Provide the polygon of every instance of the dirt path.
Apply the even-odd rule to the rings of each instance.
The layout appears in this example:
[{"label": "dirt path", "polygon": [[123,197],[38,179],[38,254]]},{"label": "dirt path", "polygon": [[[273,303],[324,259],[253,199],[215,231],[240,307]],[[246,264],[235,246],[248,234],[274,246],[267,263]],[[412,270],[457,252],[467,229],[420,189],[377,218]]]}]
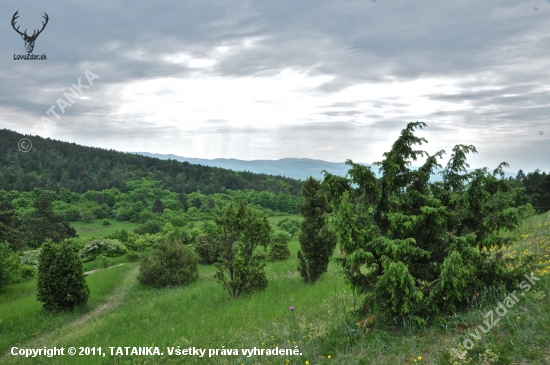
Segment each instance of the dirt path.
[{"label": "dirt path", "polygon": [[[17,347],[24,348],[40,348],[45,346],[52,347],[55,343],[68,342],[81,336],[88,332],[101,322],[105,320],[104,314],[121,304],[124,298],[132,287],[136,282],[136,278],[139,270],[139,266],[136,267],[130,271],[119,287],[115,288],[111,294],[107,298],[107,302],[100,305],[88,313],[61,327],[44,334],[39,337]],[[16,362],[18,357],[13,357],[8,354],[4,354],[0,359],[1,364]],[[94,272],[99,270],[94,270],[88,273]],[[98,322],[92,324],[87,322]]]},{"label": "dirt path", "polygon": [[115,265],[105,268],[102,268],[89,271],[84,273],[84,275],[88,275],[96,272],[99,271],[123,265],[125,264],[123,263]]}]

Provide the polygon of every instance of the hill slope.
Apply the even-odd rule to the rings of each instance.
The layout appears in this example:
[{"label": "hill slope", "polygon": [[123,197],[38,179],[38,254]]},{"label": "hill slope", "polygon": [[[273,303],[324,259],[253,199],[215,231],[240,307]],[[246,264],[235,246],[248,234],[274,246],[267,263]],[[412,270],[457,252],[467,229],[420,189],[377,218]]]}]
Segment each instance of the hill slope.
[{"label": "hill slope", "polygon": [[[91,190],[101,190],[114,187],[126,191],[125,181],[139,179],[146,176],[163,183],[158,187],[181,193],[188,193],[199,190],[206,194],[222,192],[226,189],[238,190],[251,189],[258,191],[268,190],[277,193],[300,195],[301,182],[288,178],[245,172],[236,172],[221,168],[199,165],[173,160],[165,160],[112,150],[84,146],[37,136],[27,136],[3,128],[0,132],[0,189],[7,190],[30,191],[36,188],[55,190],[62,188],[81,193]],[[32,139],[32,149],[26,153],[18,150],[18,141],[25,137]]]},{"label": "hill slope", "polygon": [[[171,154],[158,154],[147,152],[134,152],[132,153],[150,157],[154,157],[165,160],[169,159],[207,166],[226,168],[236,171],[250,171],[250,172],[284,176],[296,179],[305,180],[310,176],[319,179],[323,178],[322,170],[325,170],[334,175],[345,176],[350,167],[343,162],[336,163],[321,160],[301,158],[285,158],[277,160],[253,160],[249,161],[234,159],[210,159],[188,158]],[[436,173],[442,170],[437,168],[430,181],[441,181],[440,175]],[[369,164],[359,162],[361,165],[372,166],[374,172],[378,173],[378,168]],[[506,177],[514,177],[517,173],[506,172]],[[419,167],[410,166],[414,170]],[[468,169],[470,173],[474,169]]]}]

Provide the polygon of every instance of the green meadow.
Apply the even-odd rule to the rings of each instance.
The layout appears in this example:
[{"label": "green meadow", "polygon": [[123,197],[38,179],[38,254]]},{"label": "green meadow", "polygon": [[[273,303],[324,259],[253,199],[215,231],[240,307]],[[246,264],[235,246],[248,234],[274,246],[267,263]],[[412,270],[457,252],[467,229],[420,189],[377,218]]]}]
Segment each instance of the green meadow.
[{"label": "green meadow", "polygon": [[[504,315],[496,326],[473,342],[474,346],[463,359],[453,358],[451,348],[457,349],[485,319],[484,314],[509,294],[496,288],[489,288],[471,303],[469,311],[440,319],[428,328],[418,328],[410,323],[379,324],[361,321],[367,319],[360,314],[361,300],[346,284],[335,260],[330,263],[328,272],[314,285],[303,284],[298,273],[296,254],[300,246],[296,238],[290,242],[291,258],[282,262],[268,263],[266,270],[270,282],[266,291],[245,298],[231,299],[214,278],[215,267],[201,265],[199,279],[186,287],[155,289],[142,285],[136,279],[140,264],[128,262],[124,257],[113,259],[111,267],[103,270],[98,262],[85,263],[85,271],[98,270],[86,276],[91,294],[87,304],[70,312],[48,314],[36,300],[36,280],[8,286],[0,295],[0,364],[284,364],[546,364],[550,363],[550,298],[548,294],[550,262],[550,215],[533,216],[514,234],[515,242],[506,254],[519,256],[526,251],[536,253],[539,258],[533,275],[540,278],[519,302]],[[74,225],[82,236],[90,232],[99,237],[121,228],[134,229],[129,223],[112,221],[112,226],[102,226],[99,221]],[[47,348],[65,347],[65,356],[28,358],[10,355],[11,348]],[[111,355],[111,347],[115,348],[134,347],[157,347],[162,354],[149,356]],[[168,348],[206,350],[204,357],[188,355],[168,355]],[[297,350],[297,355],[265,355],[265,350],[275,348]],[[264,356],[243,356],[241,349],[264,349]],[[78,355],[81,347],[96,349],[96,355]],[[66,355],[68,347],[76,347],[77,354],[73,356]],[[272,224],[286,217],[298,218],[298,216],[270,217]],[[209,352],[217,349],[218,355],[209,356]],[[106,356],[97,355],[98,347]],[[340,257],[336,249],[333,258]],[[358,322],[366,325],[359,328]]]}]

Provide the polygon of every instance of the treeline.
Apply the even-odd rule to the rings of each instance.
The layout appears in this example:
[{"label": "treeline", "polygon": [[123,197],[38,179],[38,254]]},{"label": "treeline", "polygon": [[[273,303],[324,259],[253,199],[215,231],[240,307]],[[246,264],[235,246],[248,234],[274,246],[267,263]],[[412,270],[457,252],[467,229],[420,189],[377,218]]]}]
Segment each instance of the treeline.
[{"label": "treeline", "polygon": [[270,191],[240,190],[226,190],[225,194],[219,193],[205,195],[199,190],[189,194],[183,193],[176,193],[160,187],[162,182],[143,178],[139,180],[131,180],[126,182],[124,192],[116,188],[112,188],[100,191],[90,190],[81,194],[62,188],[58,191],[34,188],[32,192],[22,192],[15,190],[0,190],[0,201],[8,201],[12,203],[18,216],[22,218],[34,214],[34,202],[40,195],[47,195],[52,203],[53,210],[68,222],[81,221],[90,221],[94,219],[115,219],[121,221],[127,221],[144,223],[156,219],[163,214],[179,216],[183,219],[191,221],[195,220],[208,219],[221,215],[225,207],[232,202],[237,202],[251,205],[267,215],[275,215],[284,213],[298,214],[301,198],[290,194],[276,193]]},{"label": "treeline", "polygon": [[57,191],[63,188],[75,193],[84,193],[90,190],[99,191],[114,188],[126,193],[126,181],[137,180],[147,177],[160,183],[159,187],[176,193],[188,194],[199,190],[204,194],[224,193],[228,190],[250,190],[289,194],[299,197],[302,182],[290,178],[245,172],[237,172],[221,168],[198,165],[172,160],[165,160],[98,148],[81,146],[77,144],[42,138],[38,136],[31,137],[33,148],[25,153],[18,150],[18,141],[27,136],[3,128],[0,132],[0,150],[2,154],[0,161],[0,189],[29,192],[35,188]]},{"label": "treeline", "polygon": [[522,183],[525,190],[524,194],[522,195],[517,203],[520,205],[529,202],[538,213],[542,213],[550,210],[550,175],[537,169],[533,172],[526,174],[521,170],[518,171],[515,180]]}]

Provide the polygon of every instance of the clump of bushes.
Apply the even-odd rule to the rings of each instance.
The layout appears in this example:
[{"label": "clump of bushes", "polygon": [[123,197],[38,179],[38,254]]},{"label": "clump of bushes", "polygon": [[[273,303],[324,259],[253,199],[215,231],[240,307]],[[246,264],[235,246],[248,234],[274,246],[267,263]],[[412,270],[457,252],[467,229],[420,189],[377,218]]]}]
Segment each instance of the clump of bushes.
[{"label": "clump of bushes", "polygon": [[142,224],[141,225],[134,229],[134,233],[141,235],[146,233],[153,234],[159,233],[162,229],[163,225],[163,223],[158,220],[148,220],[148,221]]},{"label": "clump of bushes", "polygon": [[21,253],[19,258],[21,263],[25,265],[34,265],[37,269],[39,264],[39,259],[41,252],[41,248],[34,250],[25,251]]},{"label": "clump of bushes", "polygon": [[[11,249],[9,243],[3,241],[0,245],[0,290],[10,284],[16,283],[26,279],[31,279],[36,276],[37,271],[36,267],[38,264],[38,256],[27,262],[23,262],[16,252]],[[40,250],[32,250],[32,254],[39,254]]]},{"label": "clump of bushes", "polygon": [[111,223],[108,219],[104,219],[102,223],[104,226],[107,226],[111,224]]},{"label": "clump of bushes", "polygon": [[129,251],[119,240],[113,239],[100,239],[98,240],[94,240],[87,244],[80,252],[80,256],[84,262],[92,261],[96,259],[98,255],[102,254],[108,257],[116,257],[124,255]]},{"label": "clump of bushes", "polygon": [[42,249],[39,260],[39,266],[37,286],[37,297],[38,301],[42,302],[44,308],[49,311],[65,309],[70,309],[77,305],[83,304],[87,302],[89,295],[89,289],[84,276],[82,263],[78,256],[68,244],[63,244],[59,245],[52,243],[50,239],[47,239],[42,246]]},{"label": "clump of bushes", "polygon": [[149,257],[144,257],[140,269],[138,280],[144,284],[159,288],[161,287],[182,285],[190,283],[198,279],[198,267],[199,257],[191,247],[183,244],[181,240],[172,241],[166,240],[157,246]]},{"label": "clump of bushes", "polygon": [[0,289],[2,289],[9,284],[16,282],[19,276],[19,261],[16,254],[11,250],[7,242],[2,242],[4,243],[0,243]]},{"label": "clump of bushes", "polygon": [[284,218],[277,224],[278,228],[289,233],[292,237],[296,237],[299,234],[300,230],[301,224],[299,220],[295,219]]},{"label": "clump of bushes", "polygon": [[218,262],[222,249],[220,244],[215,237],[208,233],[201,235],[197,237],[194,245],[195,250],[199,256],[201,265],[202,264],[210,265]]}]

